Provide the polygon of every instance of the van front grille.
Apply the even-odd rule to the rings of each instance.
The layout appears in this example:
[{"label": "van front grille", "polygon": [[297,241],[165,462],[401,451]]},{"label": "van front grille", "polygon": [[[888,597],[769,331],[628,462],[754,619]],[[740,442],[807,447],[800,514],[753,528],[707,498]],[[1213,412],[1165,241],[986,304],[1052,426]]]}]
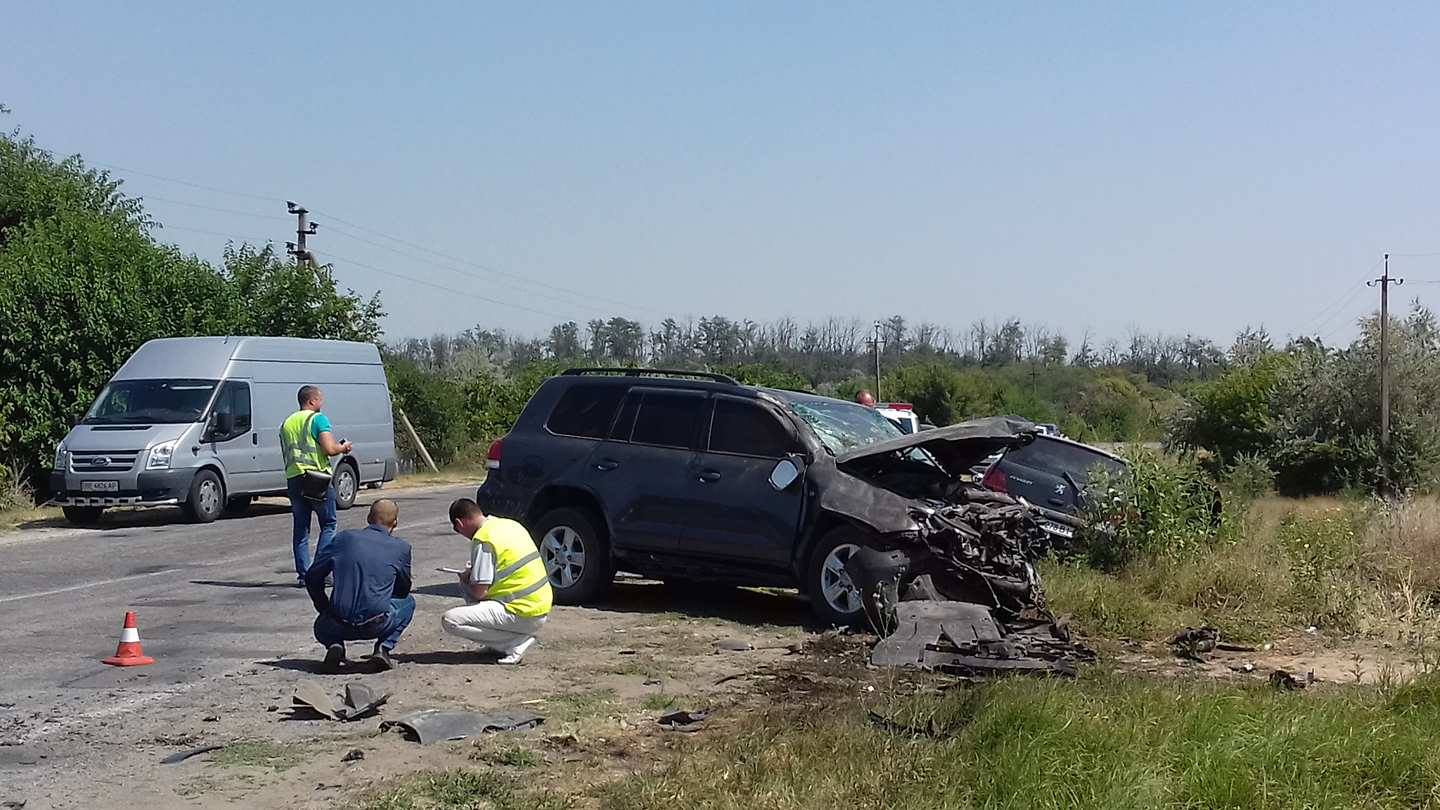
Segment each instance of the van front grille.
[{"label": "van front grille", "polygon": [[99,473],[106,472],[127,472],[133,468],[141,451],[96,451],[92,452],[74,451],[71,455],[71,469],[75,472]]}]

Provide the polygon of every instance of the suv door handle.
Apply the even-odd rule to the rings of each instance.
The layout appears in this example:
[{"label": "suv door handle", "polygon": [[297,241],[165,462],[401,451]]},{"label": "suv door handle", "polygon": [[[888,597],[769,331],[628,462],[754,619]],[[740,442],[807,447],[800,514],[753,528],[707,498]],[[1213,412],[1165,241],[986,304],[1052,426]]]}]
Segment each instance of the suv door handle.
[{"label": "suv door handle", "polygon": [[598,471],[610,471],[615,469],[619,466],[619,462],[611,459],[604,459],[594,464],[594,469]]},{"label": "suv door handle", "polygon": [[719,472],[712,470],[703,470],[698,475],[698,480],[703,483],[712,483],[720,480],[722,476]]}]

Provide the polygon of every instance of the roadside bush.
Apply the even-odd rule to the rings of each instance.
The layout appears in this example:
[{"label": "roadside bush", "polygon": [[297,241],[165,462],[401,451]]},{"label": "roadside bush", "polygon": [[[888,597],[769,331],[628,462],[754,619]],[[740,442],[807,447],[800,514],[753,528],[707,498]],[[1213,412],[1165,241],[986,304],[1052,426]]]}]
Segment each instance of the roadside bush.
[{"label": "roadside bush", "polygon": [[1179,556],[1212,543],[1221,527],[1217,490],[1198,466],[1191,460],[1172,460],[1140,447],[1130,447],[1125,452],[1130,469],[1122,476],[1111,476],[1099,471],[1090,479],[1083,515],[1090,527],[1082,535],[1082,545],[1091,564],[1105,570],[1115,570],[1144,555]]},{"label": "roadside bush", "polygon": [[[460,385],[442,375],[427,373],[410,361],[396,358],[386,358],[386,368],[393,404],[404,412],[435,462],[440,465],[451,463],[470,442],[466,422],[465,400]],[[395,433],[398,454],[418,460],[418,450],[412,446],[408,433],[402,428],[397,412]]]},{"label": "roadside bush", "polygon": [[1224,493],[1238,505],[1247,505],[1255,500],[1272,492],[1275,484],[1275,474],[1265,459],[1261,455],[1242,454],[1226,469],[1224,481]]},{"label": "roadside bush", "polygon": [[1292,610],[1306,622],[1327,629],[1349,630],[1355,627],[1362,579],[1360,569],[1362,532],[1371,513],[1363,506],[1345,505],[1316,514],[1294,513],[1281,522],[1276,538],[1288,561],[1292,583],[1290,597]]},{"label": "roadside bush", "polygon": [[34,504],[33,492],[28,483],[24,470],[17,465],[12,464],[0,463],[0,511],[28,507]]}]

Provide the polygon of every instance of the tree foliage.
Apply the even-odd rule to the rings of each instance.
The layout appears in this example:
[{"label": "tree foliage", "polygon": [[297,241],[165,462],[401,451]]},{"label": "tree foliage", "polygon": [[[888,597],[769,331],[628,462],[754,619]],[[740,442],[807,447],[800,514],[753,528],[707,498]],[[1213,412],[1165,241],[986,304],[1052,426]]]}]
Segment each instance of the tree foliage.
[{"label": "tree foliage", "polygon": [[36,475],[50,465],[55,445],[121,363],[142,343],[158,337],[217,334],[266,334],[371,340],[379,337],[380,302],[338,292],[328,270],[301,270],[280,262],[269,248],[231,247],[220,269],[154,239],[155,225],[138,201],[122,194],[120,182],[75,157],[59,160],[27,138],[13,133],[0,136],[0,311],[7,315],[0,327],[0,456]]}]

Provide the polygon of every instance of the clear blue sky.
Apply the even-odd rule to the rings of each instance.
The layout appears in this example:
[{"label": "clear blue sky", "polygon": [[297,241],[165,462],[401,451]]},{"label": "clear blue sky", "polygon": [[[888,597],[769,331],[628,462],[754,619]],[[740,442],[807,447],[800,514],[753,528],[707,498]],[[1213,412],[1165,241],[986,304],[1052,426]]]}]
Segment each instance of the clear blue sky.
[{"label": "clear blue sky", "polygon": [[[285,240],[293,225],[280,200],[306,203],[323,226],[312,246],[347,286],[383,293],[391,338],[485,326],[539,334],[556,320],[617,313],[652,323],[665,315],[906,317],[961,327],[978,318],[1016,317],[1101,336],[1121,336],[1130,328],[1228,338],[1241,325],[1264,322],[1277,334],[1315,329],[1347,339],[1374,292],[1355,293],[1382,253],[1440,252],[1440,5],[1275,4],[1258,11],[1235,4],[957,4],[721,3],[454,4],[156,3],[21,3],[5,11],[0,38],[0,100],[14,109],[9,121],[54,149],[102,163],[264,197],[229,195],[120,172],[167,228],[163,237],[205,257],[217,257],[224,239],[201,231]],[[488,274],[386,241],[379,231],[513,276]],[[1440,256],[1397,259],[1397,273],[1440,280]],[[355,262],[539,311],[499,305],[380,274]],[[1401,294],[1436,297],[1440,286],[1412,285]]]}]

